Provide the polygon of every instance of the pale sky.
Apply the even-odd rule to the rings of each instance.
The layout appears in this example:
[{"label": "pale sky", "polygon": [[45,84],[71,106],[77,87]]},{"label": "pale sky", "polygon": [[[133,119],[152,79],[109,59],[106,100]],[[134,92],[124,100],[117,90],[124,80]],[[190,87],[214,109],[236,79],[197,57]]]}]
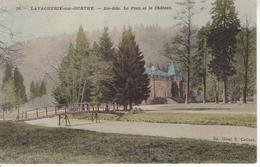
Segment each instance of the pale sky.
[{"label": "pale sky", "polygon": [[[139,24],[147,25],[156,24],[162,27],[169,27],[174,26],[177,22],[172,18],[177,15],[180,9],[174,2],[182,0],[0,0],[0,9],[5,9],[11,11],[9,14],[0,15],[0,19],[1,23],[11,28],[14,33],[15,31],[17,41],[31,40],[31,39],[39,37],[56,36],[65,33],[75,33],[78,29],[79,25],[83,25],[86,31],[101,29],[105,26],[109,26],[110,28],[117,27],[121,27],[125,25],[141,25]],[[235,0],[236,9],[242,22],[248,16],[253,24],[256,22],[256,0]],[[61,6],[66,7],[89,6],[94,6],[94,11],[33,11],[29,8],[39,6]],[[171,10],[159,10],[157,11],[153,10],[149,11],[145,10],[137,11],[130,10],[126,11],[121,10],[119,11],[104,11],[103,7],[119,7],[123,8],[125,6],[131,7],[160,6],[168,6],[172,8]],[[209,10],[212,8],[211,3],[215,0],[205,0],[206,2],[204,5],[207,9],[195,16],[193,24],[199,26],[203,25],[210,20]],[[25,9],[20,11],[16,11],[16,7],[21,7]],[[194,0],[199,2],[203,0]]]}]

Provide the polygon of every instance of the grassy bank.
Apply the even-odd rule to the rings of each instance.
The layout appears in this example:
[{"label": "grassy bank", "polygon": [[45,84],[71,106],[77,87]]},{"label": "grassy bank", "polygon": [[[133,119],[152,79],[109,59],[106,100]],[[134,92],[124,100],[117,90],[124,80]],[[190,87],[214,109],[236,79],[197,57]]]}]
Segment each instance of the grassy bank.
[{"label": "grassy bank", "polygon": [[239,162],[244,163],[252,163],[256,162],[256,146],[221,143],[208,141],[185,139],[174,139],[159,137],[150,137],[129,135],[109,134],[80,130],[60,128],[48,128],[29,125],[22,123],[4,122],[0,122],[0,163],[221,163],[235,163]]},{"label": "grassy bank", "polygon": [[[161,113],[151,112],[152,113],[147,112],[145,113],[131,114],[127,114],[120,118],[118,116],[107,114],[99,114],[99,119],[104,120],[111,120],[116,121],[114,120],[131,121],[143,122],[164,123],[186,124],[208,125],[222,125],[243,126],[256,128],[256,115],[252,114],[244,113],[236,114],[238,113],[215,113],[217,112],[211,113],[188,113],[184,112],[174,113],[164,112],[166,113],[160,112]],[[74,115],[73,118],[80,119],[89,119],[90,121],[91,117],[90,114],[86,114],[82,114]]]}]

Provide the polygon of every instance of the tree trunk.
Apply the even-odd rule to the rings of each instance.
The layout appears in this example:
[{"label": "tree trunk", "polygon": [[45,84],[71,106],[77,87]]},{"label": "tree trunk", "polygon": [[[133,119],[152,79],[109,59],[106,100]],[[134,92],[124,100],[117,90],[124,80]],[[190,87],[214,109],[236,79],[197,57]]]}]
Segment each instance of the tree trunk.
[{"label": "tree trunk", "polygon": [[85,79],[83,87],[81,94],[81,98],[80,102],[83,103],[85,90],[86,83],[87,81]]},{"label": "tree trunk", "polygon": [[17,119],[19,122],[20,117],[19,119],[20,113],[19,106],[17,109]]},{"label": "tree trunk", "polygon": [[217,92],[215,98],[215,103],[218,104],[219,104],[219,97]]},{"label": "tree trunk", "polygon": [[113,105],[113,111],[115,111],[115,103],[111,104]]},{"label": "tree trunk", "polygon": [[219,102],[219,91],[218,86],[219,88],[218,83],[218,81],[216,81],[215,90],[215,103],[218,104]]},{"label": "tree trunk", "polygon": [[155,77],[153,75],[153,86],[154,98],[156,97],[156,93],[155,84]]},{"label": "tree trunk", "polygon": [[248,78],[247,71],[245,71],[244,82],[243,95],[243,103],[247,103],[247,92]]},{"label": "tree trunk", "polygon": [[226,103],[224,104],[228,103],[228,89],[227,91],[228,87],[227,89],[227,83],[228,81],[226,76],[223,81],[223,103]]},{"label": "tree trunk", "polygon": [[207,48],[207,42],[206,39],[204,44],[205,46],[205,50],[203,62],[203,67],[204,65],[203,70],[203,103],[206,104],[207,102],[207,97],[206,93],[207,95],[206,89],[207,91],[207,85],[206,81],[207,77],[207,51],[208,53]]},{"label": "tree trunk", "polygon": [[5,121],[5,110],[3,110],[3,121]]},{"label": "tree trunk", "polygon": [[249,72],[248,62],[250,51],[250,42],[249,37],[250,39],[250,33],[249,29],[248,20],[246,20],[247,27],[246,28],[246,45],[244,49],[245,49],[244,58],[244,66],[245,70],[244,77],[244,81],[243,96],[243,103],[247,103],[247,97],[248,81],[248,70]]},{"label": "tree trunk", "polygon": [[124,107],[124,111],[127,111],[127,104],[125,104]]},{"label": "tree trunk", "polygon": [[188,104],[189,103],[190,89],[190,85],[189,87],[190,83],[190,69],[188,69],[187,72],[188,72],[187,76],[187,80],[186,91],[185,104]]},{"label": "tree trunk", "polygon": [[203,103],[206,104],[207,103],[206,90],[206,76],[204,76],[203,81]]},{"label": "tree trunk", "polygon": [[129,110],[132,110],[133,106],[132,107],[132,103],[133,102],[129,101]]},{"label": "tree trunk", "polygon": [[188,40],[187,55],[188,53],[187,57],[188,55],[187,66],[188,64],[187,73],[187,80],[186,95],[185,103],[187,104],[189,103],[190,95],[190,76],[191,62],[190,58],[191,50],[191,11],[189,8],[188,13],[188,18],[189,16],[188,23]]}]

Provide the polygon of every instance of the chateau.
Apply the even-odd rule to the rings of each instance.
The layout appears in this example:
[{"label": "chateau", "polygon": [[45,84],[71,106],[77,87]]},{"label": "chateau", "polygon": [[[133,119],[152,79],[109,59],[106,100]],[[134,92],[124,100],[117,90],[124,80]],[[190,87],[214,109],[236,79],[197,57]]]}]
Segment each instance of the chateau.
[{"label": "chateau", "polygon": [[150,67],[146,67],[146,69],[145,73],[149,75],[150,81],[150,86],[151,90],[149,99],[150,98],[161,97],[185,97],[185,90],[184,92],[185,86],[185,82],[184,82],[182,73],[179,65],[172,63],[171,63],[168,68],[167,72],[157,69],[154,66]]}]

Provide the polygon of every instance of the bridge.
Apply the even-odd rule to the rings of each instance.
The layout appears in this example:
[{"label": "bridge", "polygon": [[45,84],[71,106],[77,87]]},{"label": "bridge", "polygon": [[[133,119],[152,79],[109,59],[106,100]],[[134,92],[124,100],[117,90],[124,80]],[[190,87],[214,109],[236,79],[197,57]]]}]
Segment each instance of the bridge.
[{"label": "bridge", "polygon": [[15,119],[12,120],[17,121],[27,121],[40,119],[56,117],[59,117],[59,126],[60,124],[62,116],[66,122],[66,126],[67,125],[67,121],[69,121],[68,116],[72,114],[87,113],[91,114],[92,118],[92,122],[94,119],[98,120],[98,114],[112,114],[120,116],[120,117],[126,113],[126,111],[125,111],[120,107],[115,108],[115,106],[104,105],[102,106],[91,106],[90,104],[86,103],[73,103],[75,104],[65,105],[59,105],[46,107],[36,108],[32,110],[25,111],[21,110],[21,112],[18,108],[17,113],[17,115]]}]

